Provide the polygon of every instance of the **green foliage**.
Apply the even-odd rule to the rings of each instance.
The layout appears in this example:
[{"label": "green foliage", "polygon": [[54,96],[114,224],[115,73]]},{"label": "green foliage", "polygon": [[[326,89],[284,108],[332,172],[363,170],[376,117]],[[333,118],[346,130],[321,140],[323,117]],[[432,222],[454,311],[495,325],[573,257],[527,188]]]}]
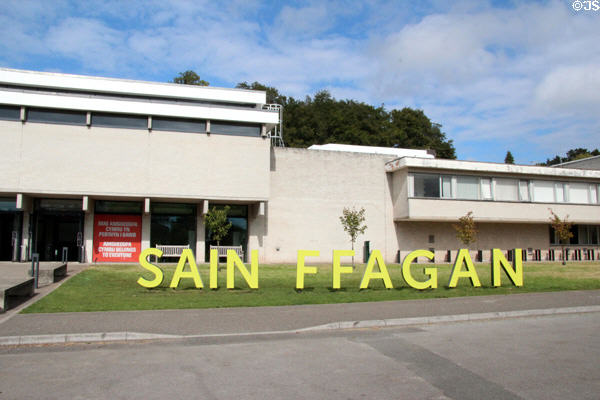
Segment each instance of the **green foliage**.
[{"label": "green foliage", "polygon": [[265,91],[266,93],[267,100],[266,100],[268,104],[277,104],[284,105],[287,101],[286,96],[281,95],[276,88],[267,86],[255,81],[251,85],[246,82],[237,83],[236,88],[252,90],[258,90]]},{"label": "green foliage", "polygon": [[565,246],[574,235],[571,231],[572,223],[568,221],[568,215],[561,219],[558,215],[554,213],[552,209],[549,210],[551,214],[550,219],[550,223],[552,227],[557,235],[562,248],[563,260],[563,266],[566,262],[565,257]]},{"label": "green foliage", "polygon": [[458,223],[452,225],[457,233],[457,238],[466,246],[477,241],[477,234],[478,232],[476,228],[473,216],[473,212],[469,211],[466,215],[459,218]]},{"label": "green foliage", "polygon": [[220,209],[213,207],[206,215],[205,222],[208,229],[210,233],[211,238],[217,242],[218,246],[221,239],[222,240],[227,234],[233,223],[228,222],[227,215],[230,208],[229,206],[225,206],[224,208]]},{"label": "green foliage", "polygon": [[536,165],[545,166],[549,166],[571,161],[577,160],[600,155],[600,149],[589,150],[585,148],[576,148],[570,150],[566,152],[566,157],[562,157],[557,155],[552,159],[547,159],[545,163],[539,163]]},{"label": "green foliage", "polygon": [[188,70],[184,72],[180,72],[178,76],[173,79],[173,83],[182,84],[202,86],[209,86],[209,82],[202,80],[198,74],[192,70]]},{"label": "green foliage", "polygon": [[263,90],[267,91],[267,103],[283,104],[283,134],[287,146],[304,148],[314,144],[334,143],[373,146],[430,149],[436,152],[437,157],[455,159],[456,155],[452,140],[448,140],[441,130],[441,125],[431,122],[422,110],[405,109],[386,111],[383,105],[377,107],[352,100],[335,100],[327,90],[318,91],[312,98],[308,96],[303,100],[281,95],[277,89],[255,82],[251,84],[243,82],[237,85],[237,88]]},{"label": "green foliage", "polygon": [[368,227],[364,224],[365,218],[365,209],[361,207],[361,209],[357,210],[353,208],[344,208],[342,216],[339,217],[345,232],[349,234],[352,244],[352,249],[354,249],[354,244],[359,234],[363,234]]},{"label": "green foliage", "polygon": [[514,158],[511,152],[509,151],[507,151],[504,162],[506,164],[514,164]]}]

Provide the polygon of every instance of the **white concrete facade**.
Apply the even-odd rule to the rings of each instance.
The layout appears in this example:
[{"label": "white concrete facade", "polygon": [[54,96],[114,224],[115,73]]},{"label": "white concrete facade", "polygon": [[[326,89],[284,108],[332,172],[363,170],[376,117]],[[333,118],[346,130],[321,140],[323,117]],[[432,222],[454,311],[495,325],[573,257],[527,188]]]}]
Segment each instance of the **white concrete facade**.
[{"label": "white concrete facade", "polygon": [[[461,246],[451,225],[471,210],[479,229],[479,241],[469,247],[474,251],[481,250],[485,259],[491,247],[547,250],[558,245],[550,240],[549,209],[581,226],[587,241],[569,247],[590,250],[598,260],[600,225],[600,171],[498,164],[436,159],[424,150],[388,149],[341,145],[308,149],[273,148],[267,134],[278,122],[279,113],[264,109],[265,92],[199,87],[0,69],[0,141],[0,206],[5,203],[4,213],[12,213],[22,228],[17,234],[21,261],[29,259],[34,251],[51,258],[68,242],[86,250],[80,255],[90,263],[98,247],[98,214],[111,214],[117,223],[122,213],[139,219],[139,247],[152,247],[162,220],[152,210],[161,205],[186,208],[187,229],[180,243],[161,243],[191,246],[199,262],[204,262],[210,238],[206,236],[205,215],[210,206],[229,205],[239,208],[238,227],[235,238],[247,251],[258,250],[261,263],[295,263],[298,250],[318,250],[321,254],[308,262],[331,262],[332,251],[352,247],[339,219],[345,207],[365,208],[367,230],[355,243],[356,260],[363,261],[364,241],[370,241],[370,250],[379,249],[387,262],[396,262],[413,249],[433,249],[439,262]],[[138,127],[104,126],[94,123],[96,115],[135,117]],[[194,131],[152,129],[154,116],[177,127],[190,121],[204,128]],[[29,118],[31,110],[66,118],[66,122],[46,122]],[[506,201],[500,187],[513,182],[520,197]],[[427,189],[419,188],[415,180],[428,178]],[[136,209],[125,213],[115,201]],[[63,111],[73,113],[79,122],[73,123]],[[217,134],[210,126],[224,125]],[[462,189],[472,197],[462,198]]]}]

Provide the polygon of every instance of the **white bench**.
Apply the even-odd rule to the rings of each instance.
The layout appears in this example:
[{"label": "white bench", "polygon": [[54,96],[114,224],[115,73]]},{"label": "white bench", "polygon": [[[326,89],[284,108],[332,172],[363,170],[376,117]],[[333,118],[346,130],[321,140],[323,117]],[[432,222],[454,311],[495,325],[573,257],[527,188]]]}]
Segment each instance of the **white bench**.
[{"label": "white bench", "polygon": [[164,258],[169,257],[180,257],[184,249],[189,249],[189,245],[162,245],[156,244],[156,248],[162,251],[163,253],[162,257]]},{"label": "white bench", "polygon": [[227,254],[228,250],[234,250],[240,259],[243,260],[244,254],[242,246],[238,246],[210,246],[210,250],[216,249],[218,252],[218,259],[220,259],[223,257],[227,258]]}]

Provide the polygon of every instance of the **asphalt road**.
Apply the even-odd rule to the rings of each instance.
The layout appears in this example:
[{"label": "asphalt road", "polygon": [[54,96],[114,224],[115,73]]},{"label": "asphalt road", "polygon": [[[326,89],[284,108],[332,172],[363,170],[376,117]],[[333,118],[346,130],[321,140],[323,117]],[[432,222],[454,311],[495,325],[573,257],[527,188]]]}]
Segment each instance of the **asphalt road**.
[{"label": "asphalt road", "polygon": [[132,343],[62,345],[0,348],[0,399],[292,399],[597,399],[600,392],[600,312],[471,322],[449,323],[399,328],[344,330],[264,336],[246,336]]}]

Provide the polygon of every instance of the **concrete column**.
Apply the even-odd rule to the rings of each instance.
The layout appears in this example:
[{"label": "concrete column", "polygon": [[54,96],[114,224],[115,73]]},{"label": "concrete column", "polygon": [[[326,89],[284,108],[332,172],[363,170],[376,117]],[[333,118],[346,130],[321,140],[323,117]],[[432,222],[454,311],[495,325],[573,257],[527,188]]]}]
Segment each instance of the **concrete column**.
[{"label": "concrete column", "polygon": [[21,194],[17,194],[16,199],[16,208],[23,212],[23,217],[21,229],[21,249],[20,260],[25,261],[29,260],[29,248],[33,245],[32,240],[33,238],[30,239],[29,235],[30,225],[30,215],[33,211],[33,200],[31,197]]},{"label": "concrete column", "polygon": [[197,263],[203,263],[207,262],[205,258],[205,239],[206,241],[205,235],[204,212],[203,211],[206,203],[206,208],[208,203],[206,200],[197,205],[196,220],[196,259]]},{"label": "concrete column", "polygon": [[83,237],[85,249],[85,261],[89,263],[94,262],[93,257],[93,244],[94,222],[94,200],[88,197],[87,204],[87,209],[84,216],[84,228]]},{"label": "concrete column", "polygon": [[143,214],[142,217],[142,228],[141,247],[141,251],[150,247],[150,243],[151,221],[151,215],[149,214]]},{"label": "concrete column", "polygon": [[27,211],[23,211],[22,229],[21,242],[21,255],[20,260],[25,261],[29,260],[29,250],[30,242],[29,237],[30,217],[30,213]]},{"label": "concrete column", "polygon": [[254,204],[249,206],[248,221],[248,243],[247,260],[250,261],[250,254],[251,250],[258,250],[259,254],[259,263],[269,262],[267,260],[264,242],[265,237],[267,233],[266,230],[267,226],[266,222],[267,214],[265,201],[260,203]]}]

